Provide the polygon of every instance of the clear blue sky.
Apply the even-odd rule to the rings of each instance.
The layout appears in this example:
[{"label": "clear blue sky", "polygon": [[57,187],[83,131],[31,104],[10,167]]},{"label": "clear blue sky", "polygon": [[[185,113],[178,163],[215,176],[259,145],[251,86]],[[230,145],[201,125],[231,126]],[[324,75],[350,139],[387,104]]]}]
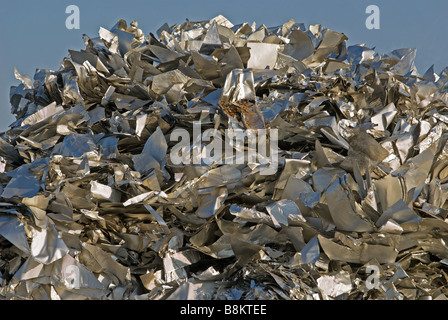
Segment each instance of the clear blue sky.
[{"label": "clear blue sky", "polygon": [[[318,23],[336,31],[345,33],[349,37],[348,44],[366,43],[368,47],[375,47],[378,53],[387,53],[398,48],[417,48],[417,57],[416,62],[418,70],[422,75],[433,63],[437,74],[448,64],[448,25],[447,21],[448,1],[444,0],[305,0],[176,0],[42,0],[38,1],[24,0],[0,0],[0,131],[7,130],[9,124],[14,121],[14,117],[10,114],[9,89],[11,85],[17,85],[18,81],[14,77],[14,67],[18,68],[19,72],[33,76],[36,68],[58,69],[69,49],[83,49],[82,33],[96,38],[100,27],[111,28],[121,17],[127,21],[138,20],[140,28],[147,34],[154,32],[166,22],[171,25],[189,20],[208,20],[219,14],[226,16],[233,24],[256,21],[257,25],[264,24],[269,27],[281,25],[291,19],[308,25]],[[381,30],[369,30],[365,27],[366,7],[373,4],[380,8]],[[65,27],[66,7],[73,4],[80,8],[80,30],[69,30]]]}]

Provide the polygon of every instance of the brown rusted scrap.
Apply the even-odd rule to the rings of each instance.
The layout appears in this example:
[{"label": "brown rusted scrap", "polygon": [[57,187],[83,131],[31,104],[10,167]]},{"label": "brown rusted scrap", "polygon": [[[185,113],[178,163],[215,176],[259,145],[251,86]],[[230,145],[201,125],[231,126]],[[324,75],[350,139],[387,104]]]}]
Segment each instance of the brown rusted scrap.
[{"label": "brown rusted scrap", "polygon": [[263,119],[259,113],[256,105],[254,102],[246,100],[241,100],[226,104],[221,102],[220,101],[219,105],[225,113],[229,116],[237,119],[240,121],[242,121],[246,129],[264,129],[265,127]]}]

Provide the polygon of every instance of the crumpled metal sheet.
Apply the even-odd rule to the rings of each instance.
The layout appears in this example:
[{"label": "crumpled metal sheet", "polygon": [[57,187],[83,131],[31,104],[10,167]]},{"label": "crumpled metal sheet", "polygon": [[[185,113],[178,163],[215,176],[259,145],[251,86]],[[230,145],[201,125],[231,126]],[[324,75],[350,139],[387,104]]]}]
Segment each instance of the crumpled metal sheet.
[{"label": "crumpled metal sheet", "polygon": [[[446,244],[448,227],[447,69],[437,75],[431,67],[421,76],[414,65],[415,49],[400,49],[381,55],[364,45],[348,45],[348,36],[318,24],[307,27],[292,20],[275,28],[246,23],[235,25],[221,15],[207,21],[188,21],[173,26],[165,25],[147,36],[137,25],[121,20],[110,30],[101,27],[97,37],[84,36],[85,50],[70,50],[59,71],[38,69],[33,79],[14,70],[20,84],[11,88],[11,108],[17,119],[0,137],[0,297],[7,299],[321,299],[448,299],[448,248]],[[208,152],[203,142],[210,138],[210,129],[223,133],[227,129],[278,130],[278,169],[272,174],[262,176],[263,160],[235,164],[221,163],[213,157],[192,164],[186,156],[176,164],[169,156],[175,145],[170,135],[178,129],[186,130],[194,137],[177,150],[195,156]]]}]

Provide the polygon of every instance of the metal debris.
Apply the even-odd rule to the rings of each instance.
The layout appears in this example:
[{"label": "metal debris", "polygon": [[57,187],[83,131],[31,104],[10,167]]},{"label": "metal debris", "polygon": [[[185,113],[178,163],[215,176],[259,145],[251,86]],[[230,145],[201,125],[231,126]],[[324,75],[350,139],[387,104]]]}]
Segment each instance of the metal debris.
[{"label": "metal debris", "polygon": [[[448,201],[448,107],[448,68],[437,75],[431,68],[421,76],[414,66],[415,50],[402,49],[383,55],[363,45],[349,45],[347,36],[318,25],[305,26],[292,20],[275,28],[246,23],[234,25],[222,15],[210,20],[163,26],[154,34],[145,35],[134,20],[130,25],[122,19],[111,29],[100,28],[97,38],[83,37],[87,49],[69,52],[58,71],[38,69],[33,79],[14,70],[20,84],[11,88],[11,108],[17,119],[0,138],[0,267],[1,277],[0,296],[5,299],[342,299],[447,299],[448,291]],[[266,157],[244,162],[223,162],[210,155],[204,159],[211,131],[225,136],[226,129],[265,130],[267,139],[278,128],[278,169],[267,176],[261,170],[272,162]],[[172,137],[177,128],[192,134],[178,150],[189,156],[174,164],[170,156],[178,141]],[[249,151],[250,145],[222,144],[234,151]]]}]

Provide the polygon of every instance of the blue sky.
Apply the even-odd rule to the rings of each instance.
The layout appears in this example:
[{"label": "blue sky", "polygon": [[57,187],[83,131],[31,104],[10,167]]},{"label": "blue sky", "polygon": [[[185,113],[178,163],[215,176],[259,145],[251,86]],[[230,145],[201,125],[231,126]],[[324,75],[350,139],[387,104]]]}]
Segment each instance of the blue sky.
[{"label": "blue sky", "polygon": [[[444,0],[316,0],[224,0],[220,1],[208,0],[47,0],[34,1],[26,0],[0,0],[0,131],[5,131],[15,118],[10,114],[9,95],[10,85],[17,85],[18,81],[14,77],[14,66],[20,73],[32,76],[37,68],[50,69],[59,69],[61,61],[67,56],[69,49],[84,49],[82,34],[97,37],[99,27],[110,28],[121,18],[128,21],[137,20],[140,28],[148,35],[151,31],[155,34],[157,29],[166,22],[171,25],[189,20],[208,20],[219,14],[223,15],[235,24],[254,21],[259,25],[264,24],[269,27],[281,25],[291,19],[308,25],[319,23],[338,32],[343,32],[349,37],[348,44],[366,43],[368,47],[375,47],[378,53],[387,53],[398,48],[417,48],[416,66],[422,75],[433,63],[437,74],[448,65],[448,25],[447,21],[448,1]],[[65,26],[67,15],[64,10],[70,5],[77,5],[80,10],[80,30],[68,30]],[[380,9],[380,30],[368,30],[365,26],[365,21],[369,15],[364,12],[369,5],[377,5]]]}]

